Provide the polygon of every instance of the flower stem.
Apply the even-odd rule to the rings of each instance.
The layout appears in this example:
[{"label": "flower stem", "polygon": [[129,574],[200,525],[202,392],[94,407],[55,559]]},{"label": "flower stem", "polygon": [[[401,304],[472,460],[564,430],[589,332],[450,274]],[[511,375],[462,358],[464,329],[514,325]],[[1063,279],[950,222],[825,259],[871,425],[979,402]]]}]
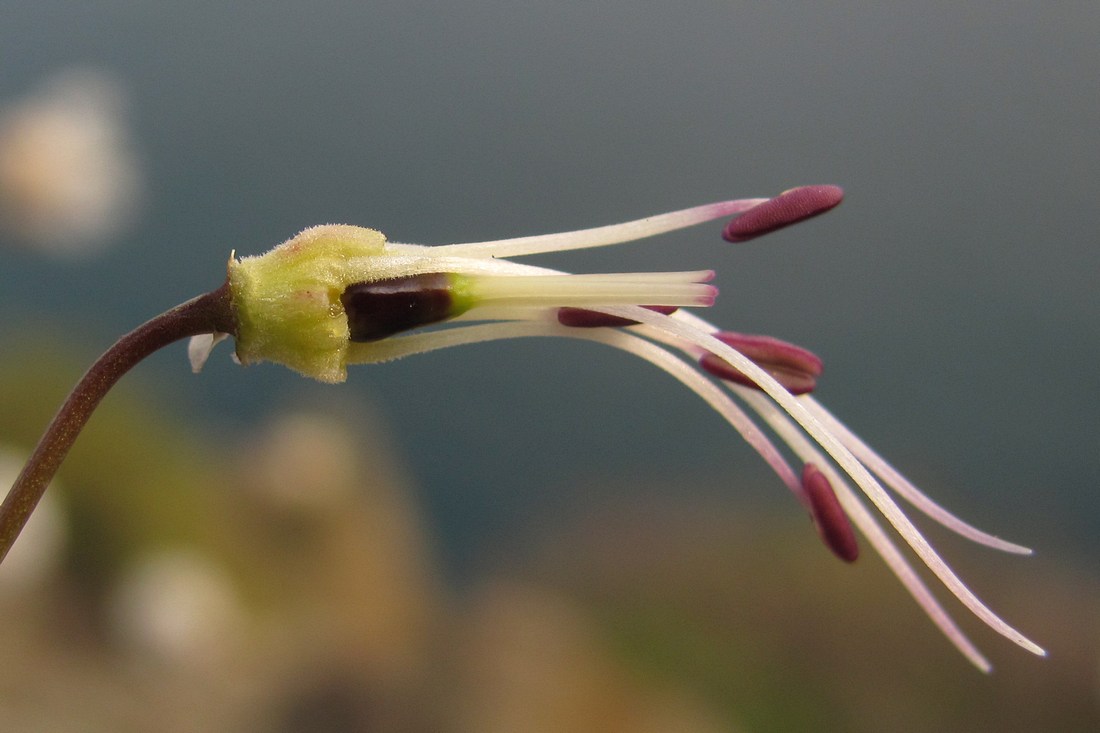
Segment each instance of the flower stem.
[{"label": "flower stem", "polygon": [[0,562],[6,556],[80,432],[101,400],[120,378],[133,367],[152,353],[180,339],[205,333],[218,332],[236,334],[236,323],[228,283],[215,290],[181,304],[153,318],[118,340],[91,366],[71,392],[47,428],[25,466],[0,506]]}]

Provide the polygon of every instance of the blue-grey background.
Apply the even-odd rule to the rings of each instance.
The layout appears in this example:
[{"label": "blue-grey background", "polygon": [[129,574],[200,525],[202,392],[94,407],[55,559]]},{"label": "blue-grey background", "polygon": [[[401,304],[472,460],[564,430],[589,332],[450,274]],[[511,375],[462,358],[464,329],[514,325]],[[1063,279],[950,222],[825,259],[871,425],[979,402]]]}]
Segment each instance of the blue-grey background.
[{"label": "blue-grey background", "polygon": [[[352,2],[152,3],[135,0],[77,3],[43,0],[0,8],[0,99],[17,98],[58,67],[99,66],[124,80],[148,189],[141,219],[119,244],[97,260],[64,264],[25,252],[4,251],[0,272],[0,307],[9,339],[24,323],[58,332],[89,357],[146,317],[220,283],[227,254],[262,252],[307,225],[342,221],[380,228],[394,240],[431,243],[503,237],[598,225],[728,197],[769,195],[802,183],[839,183],[847,201],[831,215],[751,245],[729,247],[712,224],[638,245],[545,260],[573,271],[716,268],[722,295],[710,316],[731,329],[770,333],[808,345],[826,360],[820,399],[936,496],[979,524],[1041,549],[1040,563],[1096,555],[1100,515],[1097,421],[1100,352],[1097,172],[1100,168],[1099,4],[1009,2],[845,4],[696,2]],[[790,501],[756,458],[700,402],[645,364],[589,344],[498,344],[355,370],[347,386],[320,388],[278,367],[236,368],[223,347],[200,377],[189,374],[182,345],[141,366],[139,378],[163,391],[166,406],[222,435],[285,405],[353,393],[381,410],[409,458],[452,571],[464,572],[511,530],[573,500],[563,489],[591,476],[664,480],[686,494],[720,476],[751,501]]]}]

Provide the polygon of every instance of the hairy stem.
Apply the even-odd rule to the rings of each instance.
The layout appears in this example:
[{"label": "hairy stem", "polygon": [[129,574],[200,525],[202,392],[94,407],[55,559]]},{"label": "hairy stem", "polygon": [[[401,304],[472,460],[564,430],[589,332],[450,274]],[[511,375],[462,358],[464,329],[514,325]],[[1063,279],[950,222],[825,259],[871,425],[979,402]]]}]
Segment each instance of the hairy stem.
[{"label": "hairy stem", "polygon": [[0,562],[6,556],[80,432],[101,400],[120,378],[138,363],[156,351],[182,338],[210,332],[236,333],[236,325],[228,285],[179,305],[153,318],[118,340],[91,366],[71,392],[47,428],[25,466],[0,506]]}]

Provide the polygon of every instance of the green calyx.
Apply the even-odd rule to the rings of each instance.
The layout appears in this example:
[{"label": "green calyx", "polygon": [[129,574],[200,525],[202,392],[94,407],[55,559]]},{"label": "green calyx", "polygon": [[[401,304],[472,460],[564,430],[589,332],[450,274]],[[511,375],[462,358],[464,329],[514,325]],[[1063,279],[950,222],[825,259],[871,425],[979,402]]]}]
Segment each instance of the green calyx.
[{"label": "green calyx", "polygon": [[327,383],[345,381],[349,330],[340,296],[349,284],[369,278],[369,262],[384,251],[386,236],[375,230],[343,225],[326,225],[307,229],[263,255],[229,260],[228,276],[234,310],[237,318],[236,353],[242,365],[270,361],[282,364],[302,374]]}]

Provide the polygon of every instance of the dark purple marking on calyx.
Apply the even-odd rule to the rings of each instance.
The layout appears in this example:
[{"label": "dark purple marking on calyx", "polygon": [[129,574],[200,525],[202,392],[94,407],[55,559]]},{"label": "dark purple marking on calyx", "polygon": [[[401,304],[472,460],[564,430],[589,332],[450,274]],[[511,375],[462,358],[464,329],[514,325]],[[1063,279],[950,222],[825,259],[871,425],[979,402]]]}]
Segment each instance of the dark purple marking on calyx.
[{"label": "dark purple marking on calyx", "polygon": [[449,275],[445,273],[426,273],[352,284],[339,296],[347,317],[351,342],[366,342],[380,340],[401,332],[442,321],[457,314]]}]

